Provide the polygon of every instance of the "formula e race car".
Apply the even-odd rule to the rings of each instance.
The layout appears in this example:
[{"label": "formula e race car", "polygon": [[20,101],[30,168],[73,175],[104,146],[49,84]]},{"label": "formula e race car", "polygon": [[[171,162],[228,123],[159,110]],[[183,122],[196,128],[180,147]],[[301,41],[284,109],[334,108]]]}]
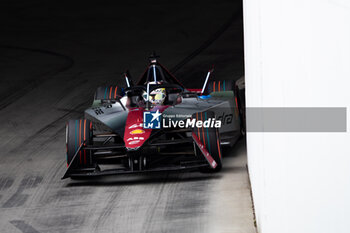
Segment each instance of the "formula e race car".
[{"label": "formula e race car", "polygon": [[91,107],[85,110],[85,118],[76,120],[69,120],[66,126],[66,150],[67,170],[62,178],[78,178],[82,177],[164,171],[198,170],[204,172],[217,172],[223,167],[221,146],[232,146],[241,137],[244,126],[244,108],[243,104],[244,92],[244,86],[241,81],[239,85],[232,80],[218,81],[208,81],[213,69],[207,73],[202,89],[187,89],[163,66],[157,61],[157,57],[153,55],[146,70],[138,82],[134,86],[128,73],[124,74],[127,87],[110,86],[98,87]]}]

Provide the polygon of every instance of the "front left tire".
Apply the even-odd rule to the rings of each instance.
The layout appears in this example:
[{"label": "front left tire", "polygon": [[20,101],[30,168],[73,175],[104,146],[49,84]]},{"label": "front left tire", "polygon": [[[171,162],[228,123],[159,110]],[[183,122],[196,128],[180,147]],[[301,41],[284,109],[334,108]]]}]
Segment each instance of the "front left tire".
[{"label": "front left tire", "polygon": [[[79,119],[77,120],[69,120],[66,126],[66,155],[67,167],[72,161],[74,156],[79,148],[83,144],[84,146],[91,145],[93,140],[92,139],[93,135],[92,122],[87,119]],[[91,167],[93,163],[90,150],[81,149],[76,156],[77,156],[72,164],[73,168],[78,168]]]},{"label": "front left tire", "polygon": [[[219,130],[216,128],[207,128],[203,127],[199,128],[195,126],[192,130],[199,140],[205,147],[217,164],[217,165],[214,169],[209,166],[207,167],[200,168],[200,171],[205,172],[219,172],[222,168],[222,155],[219,134]],[[199,120],[204,121],[210,118],[215,118],[215,116],[214,112],[210,111],[203,111],[205,112],[200,112],[193,114],[192,118],[196,118],[196,120]],[[197,151],[196,153],[201,155],[205,160],[204,156],[198,147],[196,146]]]}]

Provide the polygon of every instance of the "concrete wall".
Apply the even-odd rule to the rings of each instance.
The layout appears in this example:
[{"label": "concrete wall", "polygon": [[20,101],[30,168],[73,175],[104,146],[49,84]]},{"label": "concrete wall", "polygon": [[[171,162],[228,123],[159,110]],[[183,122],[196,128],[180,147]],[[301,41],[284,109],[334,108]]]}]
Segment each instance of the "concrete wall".
[{"label": "concrete wall", "polygon": [[[247,107],[350,107],[350,0],[244,0],[244,18],[246,94]],[[248,163],[255,207],[259,233],[292,233],[313,232],[318,233],[327,232],[331,233],[350,232],[350,134],[346,133],[247,133]]]}]

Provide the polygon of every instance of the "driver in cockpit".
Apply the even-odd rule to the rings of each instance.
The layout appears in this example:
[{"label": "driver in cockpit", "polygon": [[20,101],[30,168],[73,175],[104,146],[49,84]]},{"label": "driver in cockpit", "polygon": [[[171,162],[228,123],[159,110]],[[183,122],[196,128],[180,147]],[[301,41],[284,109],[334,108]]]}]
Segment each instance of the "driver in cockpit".
[{"label": "driver in cockpit", "polygon": [[[158,105],[163,105],[166,98],[166,92],[165,88],[157,88],[150,93],[148,97],[148,100],[153,106]],[[143,95],[142,94],[144,100],[147,101],[147,92],[144,92]]]},{"label": "driver in cockpit", "polygon": [[[126,107],[146,107],[147,100],[151,105],[150,107],[158,106],[166,104],[173,105],[179,104],[182,102],[182,98],[180,94],[178,93],[167,93],[166,88],[158,88],[153,90],[147,96],[147,92],[145,91],[142,92],[142,97],[133,96],[132,99],[128,98],[126,103]],[[151,82],[148,84],[155,84],[155,82]],[[157,84],[162,84],[159,82],[157,82]]]}]

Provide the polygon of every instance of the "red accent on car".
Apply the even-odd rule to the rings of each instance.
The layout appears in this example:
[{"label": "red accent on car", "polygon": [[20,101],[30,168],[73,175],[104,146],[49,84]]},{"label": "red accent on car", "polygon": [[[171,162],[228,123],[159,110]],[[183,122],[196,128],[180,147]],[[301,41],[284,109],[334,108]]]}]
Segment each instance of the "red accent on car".
[{"label": "red accent on car", "polygon": [[[202,125],[202,131],[203,137],[202,135],[204,146],[205,147],[206,147],[206,143],[204,133],[204,128]],[[203,121],[203,115],[201,111],[201,121]]]},{"label": "red accent on car", "polygon": [[188,91],[197,93],[201,93],[202,90],[200,89],[187,89]]},{"label": "red accent on car", "polygon": [[238,105],[237,96],[235,96],[235,101],[236,107],[235,105],[236,109],[235,113],[237,114],[235,114],[238,119],[239,115],[239,110]]}]

